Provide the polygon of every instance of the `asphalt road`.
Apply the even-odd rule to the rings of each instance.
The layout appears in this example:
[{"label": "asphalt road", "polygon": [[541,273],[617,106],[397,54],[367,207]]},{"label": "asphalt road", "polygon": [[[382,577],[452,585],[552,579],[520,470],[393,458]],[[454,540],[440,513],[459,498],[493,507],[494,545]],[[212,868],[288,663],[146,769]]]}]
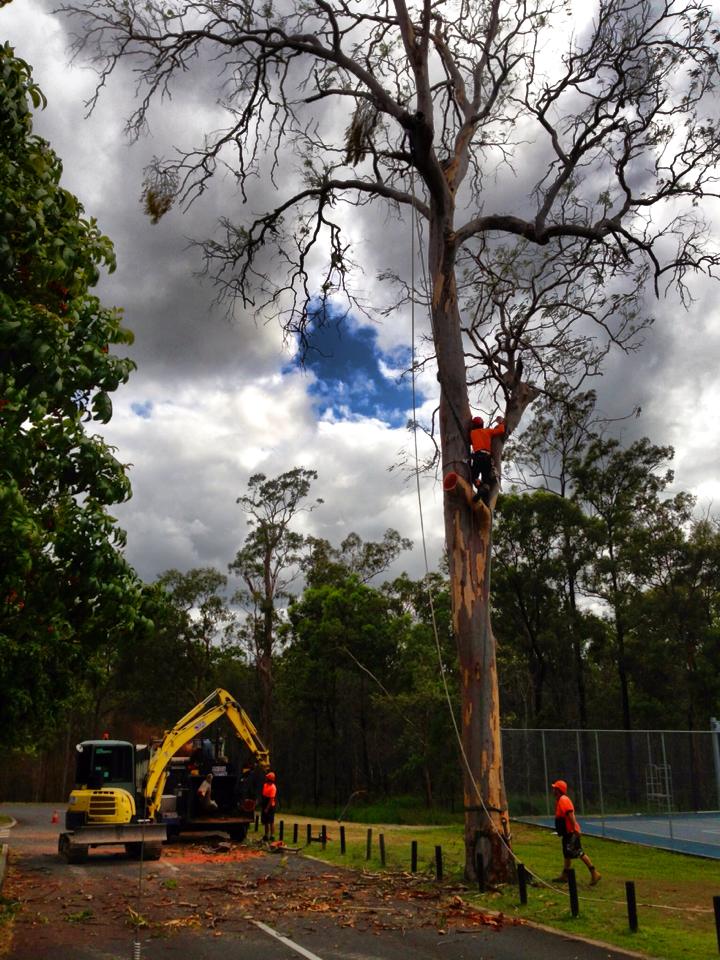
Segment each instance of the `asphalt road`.
[{"label": "asphalt road", "polygon": [[166,847],[161,860],[140,866],[120,853],[93,852],[87,864],[70,866],[57,856],[57,838],[63,824],[51,824],[53,808],[47,804],[0,805],[0,812],[18,820],[9,832],[10,862],[2,896],[19,904],[10,941],[0,951],[3,960],[298,960],[438,960],[626,960],[627,954],[523,925],[501,924],[470,909],[452,888],[433,890],[407,879],[371,877],[323,864],[297,854],[271,854],[250,843],[217,849],[207,837],[187,839]]}]

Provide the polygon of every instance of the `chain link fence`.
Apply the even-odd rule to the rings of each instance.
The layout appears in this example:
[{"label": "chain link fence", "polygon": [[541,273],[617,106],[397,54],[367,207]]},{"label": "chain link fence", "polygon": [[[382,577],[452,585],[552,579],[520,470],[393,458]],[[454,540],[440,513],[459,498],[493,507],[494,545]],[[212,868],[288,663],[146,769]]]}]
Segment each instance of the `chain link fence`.
[{"label": "chain link fence", "polygon": [[620,814],[670,815],[676,813],[720,810],[720,723],[713,721],[713,730],[707,731],[520,729],[503,729],[502,736],[505,783],[512,816],[552,816],[555,808],[549,784],[556,779],[566,780],[578,814],[602,816]]}]

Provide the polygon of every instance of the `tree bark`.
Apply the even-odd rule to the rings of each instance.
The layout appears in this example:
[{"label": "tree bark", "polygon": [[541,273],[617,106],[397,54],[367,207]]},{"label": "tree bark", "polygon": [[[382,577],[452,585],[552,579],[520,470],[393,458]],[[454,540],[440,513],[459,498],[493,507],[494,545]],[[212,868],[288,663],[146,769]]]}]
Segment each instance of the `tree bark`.
[{"label": "tree bark", "polygon": [[263,572],[264,594],[262,606],[263,617],[262,636],[262,648],[258,666],[261,695],[261,726],[263,734],[263,738],[268,750],[272,751],[273,745],[273,687],[272,662],[274,631],[274,587],[271,574],[272,559],[272,552],[268,549],[265,554],[263,561]]},{"label": "tree bark", "polygon": [[465,814],[465,876],[468,881],[477,881],[476,857],[482,856],[486,878],[490,883],[507,882],[514,875],[514,861],[502,831],[502,818],[508,818],[502,763],[499,694],[494,638],[491,627],[489,605],[492,511],[481,502],[473,504],[467,430],[470,418],[461,327],[456,293],[450,217],[436,216],[430,223],[429,252],[430,275],[435,278],[432,300],[432,314],[441,394],[440,407],[440,428],[444,483],[444,523],[450,574],[453,628],[459,656],[461,703],[461,738],[463,755],[463,790]]},{"label": "tree bark", "polygon": [[579,634],[579,619],[576,598],[576,583],[574,574],[568,570],[568,594],[569,622],[570,626],[578,704],[579,727],[586,729],[588,724],[587,711],[587,703],[584,674],[584,663],[581,638]]},{"label": "tree bark", "polygon": [[465,878],[470,881],[477,880],[476,857],[481,855],[486,879],[492,883],[506,882],[513,878],[514,864],[511,852],[504,838],[502,820],[508,818],[502,763],[499,693],[494,636],[491,628],[489,610],[489,593],[492,514],[483,503],[472,504],[472,487],[460,478],[455,483],[449,474],[446,480],[445,515],[450,571],[453,623],[459,658],[461,701],[461,734],[463,755],[463,792],[465,815]]}]

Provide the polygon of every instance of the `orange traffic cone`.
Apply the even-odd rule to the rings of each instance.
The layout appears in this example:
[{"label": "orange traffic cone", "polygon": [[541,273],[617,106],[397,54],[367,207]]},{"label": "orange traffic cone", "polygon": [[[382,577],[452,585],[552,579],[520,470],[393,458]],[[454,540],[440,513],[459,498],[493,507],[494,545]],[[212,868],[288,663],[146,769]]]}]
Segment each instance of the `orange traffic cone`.
[{"label": "orange traffic cone", "polygon": [[54,810],[51,819],[51,824],[55,824],[59,823],[59,815],[57,810]]}]

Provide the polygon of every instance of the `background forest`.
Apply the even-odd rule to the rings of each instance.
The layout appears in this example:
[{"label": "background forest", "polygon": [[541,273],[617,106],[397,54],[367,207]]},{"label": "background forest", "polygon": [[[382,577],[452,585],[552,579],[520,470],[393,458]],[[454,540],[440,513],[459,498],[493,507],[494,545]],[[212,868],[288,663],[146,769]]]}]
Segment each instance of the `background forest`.
[{"label": "background forest", "polygon": [[[217,686],[231,690],[258,724],[283,783],[283,802],[342,809],[353,794],[355,803],[401,794],[438,808],[461,809],[460,767],[449,704],[458,702],[454,643],[450,628],[447,580],[441,571],[420,580],[384,577],[386,569],[413,546],[392,529],[376,544],[351,535],[338,545],[294,532],[299,513],[314,508],[323,484],[314,471],[297,468],[273,479],[255,474],[237,503],[247,516],[250,532],[227,569],[168,570],[155,584],[138,584],[137,627],[106,637],[99,633],[92,654],[57,704],[54,724],[39,724],[33,711],[26,713],[25,746],[38,754],[34,759],[16,755],[1,798],[61,799],[68,787],[67,759],[76,740],[103,734],[141,740],[160,733]],[[538,404],[535,420],[511,450],[518,484],[499,500],[494,531],[494,628],[497,634],[504,728],[708,729],[720,696],[720,531],[714,516],[697,517],[691,496],[670,493],[672,450],[643,439],[626,446],[605,436],[594,418],[592,393],[571,402]]]}]

